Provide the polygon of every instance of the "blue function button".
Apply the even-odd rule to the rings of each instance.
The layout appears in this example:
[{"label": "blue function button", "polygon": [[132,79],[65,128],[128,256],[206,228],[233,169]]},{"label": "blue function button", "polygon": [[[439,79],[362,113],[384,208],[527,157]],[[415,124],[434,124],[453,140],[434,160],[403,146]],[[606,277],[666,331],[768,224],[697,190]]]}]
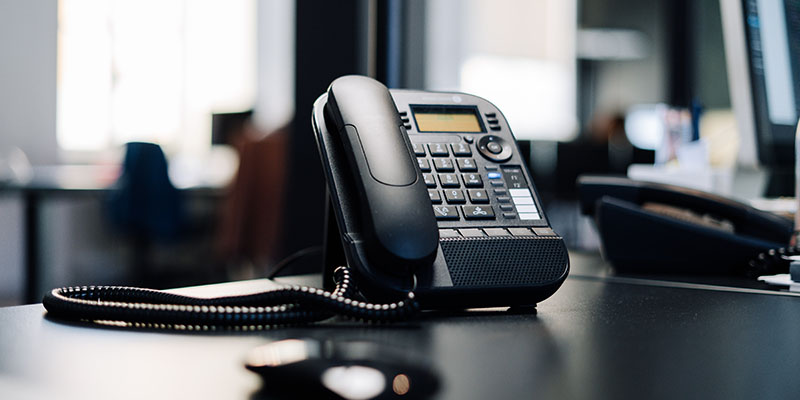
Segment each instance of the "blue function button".
[{"label": "blue function button", "polygon": [[491,180],[500,179],[502,178],[502,174],[498,172],[489,172],[488,174],[488,178]]}]

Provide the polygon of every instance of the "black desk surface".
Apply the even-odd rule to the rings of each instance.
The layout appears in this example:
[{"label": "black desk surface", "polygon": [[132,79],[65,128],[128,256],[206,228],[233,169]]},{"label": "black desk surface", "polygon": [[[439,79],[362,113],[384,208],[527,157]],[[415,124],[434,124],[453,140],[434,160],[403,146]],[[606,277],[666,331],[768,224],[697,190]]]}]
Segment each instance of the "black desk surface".
[{"label": "black desk surface", "polygon": [[184,334],[90,328],[47,320],[41,304],[0,309],[0,396],[4,398],[175,398],[248,399],[261,387],[259,378],[243,368],[243,359],[250,348],[276,339],[306,337],[325,339],[363,339],[401,347],[428,360],[440,372],[444,385],[436,397],[445,399],[594,398],[712,398],[736,399],[797,398],[800,386],[800,297],[786,294],[771,294],[767,291],[605,277],[595,272],[603,267],[597,256],[572,254],[574,273],[554,296],[539,305],[537,315],[487,311],[449,315],[433,314],[411,323],[372,327],[346,321],[307,328],[291,328],[251,333]]}]

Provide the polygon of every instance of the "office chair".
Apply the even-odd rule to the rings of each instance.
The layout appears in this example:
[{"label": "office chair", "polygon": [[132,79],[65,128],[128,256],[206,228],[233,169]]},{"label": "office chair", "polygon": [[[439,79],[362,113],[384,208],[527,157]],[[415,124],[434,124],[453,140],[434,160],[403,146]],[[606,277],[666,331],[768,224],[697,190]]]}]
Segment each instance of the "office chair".
[{"label": "office chair", "polygon": [[167,162],[163,152],[159,145],[152,143],[132,142],[126,144],[126,151],[121,175],[113,186],[107,202],[110,220],[116,229],[131,239],[133,244],[132,265],[136,272],[135,277],[140,281],[146,281],[153,278],[152,266],[150,262],[150,255],[153,243],[175,241],[179,236],[185,221],[184,208],[184,201],[180,192],[172,184],[169,179]]}]

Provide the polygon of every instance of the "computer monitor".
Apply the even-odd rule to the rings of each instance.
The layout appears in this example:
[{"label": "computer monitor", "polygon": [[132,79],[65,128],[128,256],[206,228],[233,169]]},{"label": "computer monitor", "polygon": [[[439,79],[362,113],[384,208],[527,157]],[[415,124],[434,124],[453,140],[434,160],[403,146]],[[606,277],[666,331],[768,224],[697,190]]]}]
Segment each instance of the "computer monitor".
[{"label": "computer monitor", "polygon": [[797,1],[773,0],[720,0],[731,100],[740,132],[740,165],[762,165],[771,174],[765,195],[769,197],[777,195],[793,195],[794,179],[794,138],[800,107],[800,41],[796,40],[800,35],[800,5]]}]

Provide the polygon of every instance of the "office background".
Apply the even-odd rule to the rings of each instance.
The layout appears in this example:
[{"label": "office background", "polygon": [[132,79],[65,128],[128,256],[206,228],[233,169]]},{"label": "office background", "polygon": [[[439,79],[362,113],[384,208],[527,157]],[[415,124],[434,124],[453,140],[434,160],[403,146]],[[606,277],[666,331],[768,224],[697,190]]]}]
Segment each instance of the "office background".
[{"label": "office background", "polygon": [[[178,240],[151,240],[145,260],[137,257],[142,245],[108,219],[108,191],[50,192],[39,199],[36,237],[27,237],[26,200],[24,191],[0,190],[0,304],[24,303],[29,242],[37,240],[38,291],[55,286],[91,283],[142,284],[170,287],[263,276],[285,257],[308,249],[294,271],[305,272],[318,263],[322,231],[324,185],[309,122],[311,104],[333,78],[346,73],[371,74],[393,87],[467,91],[487,97],[504,110],[531,163],[537,186],[551,208],[550,219],[575,248],[591,250],[596,244],[573,204],[574,177],[581,172],[623,173],[630,162],[652,162],[652,155],[625,142],[620,123],[631,106],[660,103],[685,108],[696,98],[708,110],[730,110],[718,1],[617,0],[325,1],[156,1],[0,0],[0,187],[10,188],[40,176],[56,176],[58,187],[114,187],[128,141],[158,142],[168,157],[173,185],[186,191],[189,226]],[[212,146],[213,115],[252,111],[253,119],[241,136]],[[272,171],[251,182],[242,178],[249,169]],[[260,226],[236,228],[243,219],[262,221]],[[264,186],[259,193],[236,188],[236,184]],[[147,263],[148,276],[136,273]],[[232,210],[253,208],[243,215]]]}]

